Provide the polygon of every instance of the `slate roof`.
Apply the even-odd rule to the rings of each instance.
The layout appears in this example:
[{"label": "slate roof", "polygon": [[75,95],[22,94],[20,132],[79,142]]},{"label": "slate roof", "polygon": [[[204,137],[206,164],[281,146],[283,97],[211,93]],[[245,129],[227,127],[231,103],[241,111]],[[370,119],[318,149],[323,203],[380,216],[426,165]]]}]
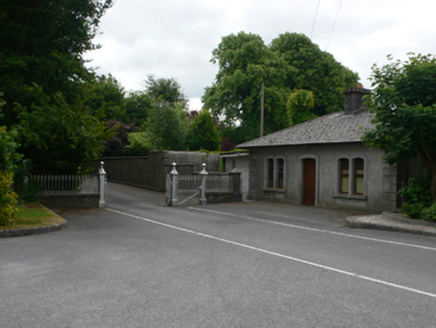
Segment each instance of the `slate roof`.
[{"label": "slate roof", "polygon": [[245,148],[275,146],[300,145],[309,144],[322,144],[337,143],[360,142],[365,130],[374,128],[371,122],[373,114],[366,111],[358,113],[345,115],[344,111],[328,114],[286,129],[281,130],[263,137],[256,139],[237,145],[237,148]]}]

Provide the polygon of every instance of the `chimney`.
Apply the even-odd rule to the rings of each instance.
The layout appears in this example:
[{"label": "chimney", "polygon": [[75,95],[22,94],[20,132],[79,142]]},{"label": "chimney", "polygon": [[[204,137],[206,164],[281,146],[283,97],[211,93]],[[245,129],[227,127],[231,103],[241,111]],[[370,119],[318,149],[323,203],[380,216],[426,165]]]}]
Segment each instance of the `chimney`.
[{"label": "chimney", "polygon": [[363,96],[370,94],[370,90],[364,89],[362,85],[359,84],[357,87],[353,87],[349,88],[344,91],[344,115],[352,115],[366,110],[367,109],[364,103]]}]

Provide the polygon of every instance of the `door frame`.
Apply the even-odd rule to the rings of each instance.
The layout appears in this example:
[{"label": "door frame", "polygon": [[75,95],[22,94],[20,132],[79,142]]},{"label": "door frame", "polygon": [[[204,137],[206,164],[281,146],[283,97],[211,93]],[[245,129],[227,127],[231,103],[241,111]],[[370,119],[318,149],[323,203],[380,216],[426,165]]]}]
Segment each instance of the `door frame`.
[{"label": "door frame", "polygon": [[314,207],[318,206],[319,190],[319,157],[318,155],[310,154],[304,154],[298,157],[299,164],[299,191],[300,189],[299,196],[299,204],[303,204],[303,195],[304,189],[303,191],[304,186],[303,179],[303,171],[304,169],[303,164],[303,160],[308,159],[314,159],[315,161],[315,202]]}]

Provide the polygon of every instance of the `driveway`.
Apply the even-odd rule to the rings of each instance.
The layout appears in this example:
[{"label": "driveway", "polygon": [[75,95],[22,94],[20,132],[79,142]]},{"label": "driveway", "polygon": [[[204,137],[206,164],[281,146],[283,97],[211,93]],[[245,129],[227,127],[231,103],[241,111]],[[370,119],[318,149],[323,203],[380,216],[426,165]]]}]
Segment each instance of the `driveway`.
[{"label": "driveway", "polygon": [[392,232],[348,229],[344,225],[348,213],[308,207],[263,203],[251,203],[172,207],[165,206],[163,194],[127,186],[110,184],[107,209],[66,211],[61,214],[70,222],[70,228],[60,232],[0,240],[0,284],[2,292],[0,303],[0,327],[434,327],[436,302],[436,238]]}]

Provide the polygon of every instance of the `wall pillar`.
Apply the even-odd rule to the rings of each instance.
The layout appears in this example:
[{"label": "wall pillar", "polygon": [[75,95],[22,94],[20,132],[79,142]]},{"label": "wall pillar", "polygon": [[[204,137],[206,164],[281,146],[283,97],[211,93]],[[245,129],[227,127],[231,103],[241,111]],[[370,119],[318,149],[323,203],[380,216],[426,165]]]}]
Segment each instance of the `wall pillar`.
[{"label": "wall pillar", "polygon": [[99,203],[99,207],[105,207],[106,203],[107,187],[106,173],[104,169],[104,163],[105,162],[101,161],[101,166],[99,170],[99,190],[100,196]]},{"label": "wall pillar", "polygon": [[200,203],[201,205],[205,205],[207,204],[206,191],[206,177],[208,174],[208,172],[206,170],[206,165],[204,162],[202,165],[202,171],[200,172],[201,180],[201,184],[200,188],[201,190]]},{"label": "wall pillar", "polygon": [[171,196],[170,206],[174,206],[178,205],[177,195],[178,183],[178,175],[179,175],[176,169],[176,164],[174,161],[172,171],[170,172],[171,182]]}]

